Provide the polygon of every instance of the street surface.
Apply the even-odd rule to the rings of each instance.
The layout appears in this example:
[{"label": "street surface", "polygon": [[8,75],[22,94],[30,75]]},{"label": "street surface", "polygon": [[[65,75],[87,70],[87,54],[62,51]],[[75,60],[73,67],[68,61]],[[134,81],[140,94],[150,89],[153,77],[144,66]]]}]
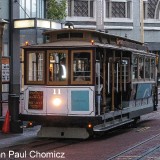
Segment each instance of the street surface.
[{"label": "street surface", "polygon": [[108,132],[103,136],[90,139],[86,140],[68,139],[38,138],[36,135],[38,131],[40,126],[37,126],[33,128],[25,128],[23,134],[6,134],[0,133],[0,160],[4,160],[31,159],[49,159],[47,160],[54,159],[79,160],[112,160],[110,159],[119,160],[129,160],[136,159],[151,160],[156,160],[160,159],[160,107],[158,107],[158,111],[142,116],[139,125],[135,128],[128,127],[124,127],[112,132]]}]

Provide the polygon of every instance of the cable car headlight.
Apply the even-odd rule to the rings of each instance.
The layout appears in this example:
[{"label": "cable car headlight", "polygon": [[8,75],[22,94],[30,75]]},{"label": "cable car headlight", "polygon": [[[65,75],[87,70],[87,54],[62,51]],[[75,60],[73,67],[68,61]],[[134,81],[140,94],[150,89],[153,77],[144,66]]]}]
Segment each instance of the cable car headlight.
[{"label": "cable car headlight", "polygon": [[59,107],[62,103],[62,102],[61,98],[56,97],[56,99],[55,97],[52,101],[52,104],[57,107]]}]

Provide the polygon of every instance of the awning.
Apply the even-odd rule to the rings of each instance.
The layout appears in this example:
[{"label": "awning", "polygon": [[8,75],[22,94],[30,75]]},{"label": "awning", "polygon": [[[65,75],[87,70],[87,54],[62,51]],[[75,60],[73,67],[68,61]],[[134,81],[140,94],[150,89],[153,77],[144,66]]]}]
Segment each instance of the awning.
[{"label": "awning", "polygon": [[61,23],[56,22],[51,20],[41,19],[34,18],[30,18],[28,19],[18,19],[16,20],[15,18],[14,23],[14,29],[25,29],[36,28],[51,29],[61,29],[62,25],[61,27]]}]

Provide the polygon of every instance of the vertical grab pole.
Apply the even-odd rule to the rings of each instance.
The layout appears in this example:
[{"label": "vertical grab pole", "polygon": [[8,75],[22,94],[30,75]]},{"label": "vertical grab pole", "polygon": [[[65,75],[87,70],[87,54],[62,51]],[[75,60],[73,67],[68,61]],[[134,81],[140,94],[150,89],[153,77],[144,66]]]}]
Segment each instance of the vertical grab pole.
[{"label": "vertical grab pole", "polygon": [[126,91],[126,63],[124,63],[124,91]]},{"label": "vertical grab pole", "polygon": [[105,109],[106,105],[106,49],[104,49],[104,53],[103,66],[103,109]]},{"label": "vertical grab pole", "polygon": [[117,72],[117,93],[118,91],[118,74],[119,76],[118,71],[118,62],[117,64],[117,70],[116,68]]},{"label": "vertical grab pole", "polygon": [[100,62],[96,63],[97,72],[96,70],[98,78],[98,115],[100,115],[100,101],[101,95],[100,97],[101,92],[100,85],[100,63],[98,63]]},{"label": "vertical grab pole", "polygon": [[110,93],[110,63],[108,63],[108,93]]},{"label": "vertical grab pole", "polygon": [[122,53],[121,51],[120,64],[120,107],[122,111]]},{"label": "vertical grab pole", "polygon": [[114,80],[115,82],[114,77],[115,77],[114,74],[114,69],[115,63],[114,65],[115,61],[115,51],[113,51],[112,65],[112,102],[111,111],[114,111],[115,107],[114,104],[115,106],[114,102],[115,96],[114,98],[115,94],[114,95],[115,92],[114,87],[115,89],[114,84]]}]

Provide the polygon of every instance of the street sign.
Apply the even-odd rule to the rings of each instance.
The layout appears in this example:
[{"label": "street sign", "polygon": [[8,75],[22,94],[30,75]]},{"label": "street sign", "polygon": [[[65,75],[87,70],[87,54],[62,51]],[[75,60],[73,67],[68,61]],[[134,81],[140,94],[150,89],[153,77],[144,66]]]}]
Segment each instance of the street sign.
[{"label": "street sign", "polygon": [[9,57],[2,57],[2,83],[9,83],[10,81],[10,61]]}]

